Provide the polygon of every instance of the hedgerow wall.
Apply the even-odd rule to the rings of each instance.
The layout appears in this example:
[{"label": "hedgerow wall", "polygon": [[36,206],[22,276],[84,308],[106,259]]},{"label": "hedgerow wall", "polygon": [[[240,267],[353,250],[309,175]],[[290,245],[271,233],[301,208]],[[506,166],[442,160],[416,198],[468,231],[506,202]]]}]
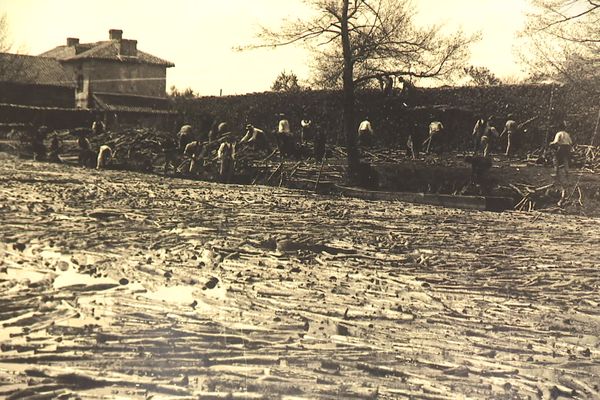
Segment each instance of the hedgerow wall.
[{"label": "hedgerow wall", "polygon": [[[403,146],[409,133],[415,129],[417,134],[426,135],[428,123],[435,119],[441,120],[446,127],[449,147],[460,148],[470,142],[470,135],[477,116],[496,116],[496,126],[501,129],[508,114],[512,113],[519,123],[535,116],[537,119],[528,125],[525,141],[530,148],[543,145],[547,134],[555,134],[559,121],[567,120],[571,131],[579,143],[589,143],[593,135],[599,106],[598,97],[594,99],[584,92],[568,86],[548,85],[501,85],[503,86],[426,88],[414,89],[408,96],[397,93],[386,98],[379,91],[360,91],[356,97],[356,126],[363,117],[369,117],[381,143]],[[310,118],[326,135],[329,142],[343,143],[341,93],[337,91],[304,91],[296,93],[264,92],[237,96],[205,97],[190,99],[177,98],[174,105],[182,117],[178,124],[189,123],[200,132],[207,132],[214,121],[226,121],[232,131],[241,132],[247,122],[266,130],[274,130],[277,124],[279,113],[285,113],[293,129],[299,131],[302,117]]]}]

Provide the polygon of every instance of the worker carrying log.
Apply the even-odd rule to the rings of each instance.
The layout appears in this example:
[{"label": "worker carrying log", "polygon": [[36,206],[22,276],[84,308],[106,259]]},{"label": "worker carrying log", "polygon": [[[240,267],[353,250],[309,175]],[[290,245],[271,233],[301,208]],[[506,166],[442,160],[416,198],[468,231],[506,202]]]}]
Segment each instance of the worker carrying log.
[{"label": "worker carrying log", "polygon": [[234,170],[236,147],[235,142],[232,136],[230,134],[220,146],[217,153],[217,157],[220,165],[219,172],[221,182],[225,183],[229,183],[232,179],[234,174]]},{"label": "worker carrying log", "polygon": [[374,132],[368,115],[359,125],[358,130],[358,141],[361,146],[369,147],[373,144],[374,140]]},{"label": "worker carrying log", "polygon": [[564,168],[565,177],[568,178],[570,156],[573,143],[570,134],[565,130],[567,129],[566,122],[562,122],[560,127],[560,131],[556,133],[553,141],[549,145],[550,147],[555,148],[554,160],[555,172],[555,177],[559,178],[559,170],[561,166]]},{"label": "worker carrying log", "polygon": [[113,156],[112,149],[107,145],[102,145],[99,149],[97,159],[96,169],[101,170],[99,169],[104,169],[108,167],[112,159],[112,154]]}]

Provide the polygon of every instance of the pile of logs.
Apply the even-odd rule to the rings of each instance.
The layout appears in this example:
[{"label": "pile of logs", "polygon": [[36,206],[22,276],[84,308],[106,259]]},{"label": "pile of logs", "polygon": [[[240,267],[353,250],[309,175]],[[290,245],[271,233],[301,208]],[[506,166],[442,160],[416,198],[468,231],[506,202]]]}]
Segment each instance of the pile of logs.
[{"label": "pile of logs", "polygon": [[521,185],[509,184],[510,187],[519,194],[522,198],[514,207],[515,210],[522,211],[532,211],[539,207],[543,204],[547,203],[554,184],[550,184],[538,187],[534,187],[522,184]]}]

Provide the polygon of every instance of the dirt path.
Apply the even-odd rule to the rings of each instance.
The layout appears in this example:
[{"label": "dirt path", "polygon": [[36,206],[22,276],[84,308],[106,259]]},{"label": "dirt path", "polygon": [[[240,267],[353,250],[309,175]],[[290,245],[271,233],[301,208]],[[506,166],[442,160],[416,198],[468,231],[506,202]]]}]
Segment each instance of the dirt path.
[{"label": "dirt path", "polygon": [[405,204],[321,197],[312,194],[268,187],[230,186],[111,171],[101,172],[64,166],[19,161],[0,154],[0,387],[0,396],[43,398],[151,398],[187,397],[202,398],[406,398],[416,399],[600,397],[600,230],[597,219],[540,214],[475,212]]}]

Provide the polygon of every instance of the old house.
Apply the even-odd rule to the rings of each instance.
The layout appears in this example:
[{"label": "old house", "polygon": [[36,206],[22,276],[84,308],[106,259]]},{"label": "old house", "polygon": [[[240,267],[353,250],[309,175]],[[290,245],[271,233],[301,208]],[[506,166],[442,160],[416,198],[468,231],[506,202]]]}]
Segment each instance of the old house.
[{"label": "old house", "polygon": [[76,104],[78,108],[112,111],[143,111],[167,109],[166,86],[166,72],[168,67],[174,67],[172,63],[137,49],[137,40],[124,39],[122,30],[110,29],[108,40],[92,43],[80,43],[78,38],[67,38],[66,44],[40,54],[40,57],[53,58],[60,61],[76,82]]},{"label": "old house", "polygon": [[80,43],[78,38],[67,38],[65,45],[58,46],[37,56],[26,56],[0,53],[0,102],[15,110],[19,107],[36,107],[40,114],[43,106],[46,115],[51,108],[77,109],[88,115],[88,119],[102,116],[108,124],[115,123],[159,123],[173,116],[166,93],[166,78],[167,68],[174,67],[172,63],[137,49],[137,41],[123,38],[123,30],[111,29],[107,40],[91,43]]}]

